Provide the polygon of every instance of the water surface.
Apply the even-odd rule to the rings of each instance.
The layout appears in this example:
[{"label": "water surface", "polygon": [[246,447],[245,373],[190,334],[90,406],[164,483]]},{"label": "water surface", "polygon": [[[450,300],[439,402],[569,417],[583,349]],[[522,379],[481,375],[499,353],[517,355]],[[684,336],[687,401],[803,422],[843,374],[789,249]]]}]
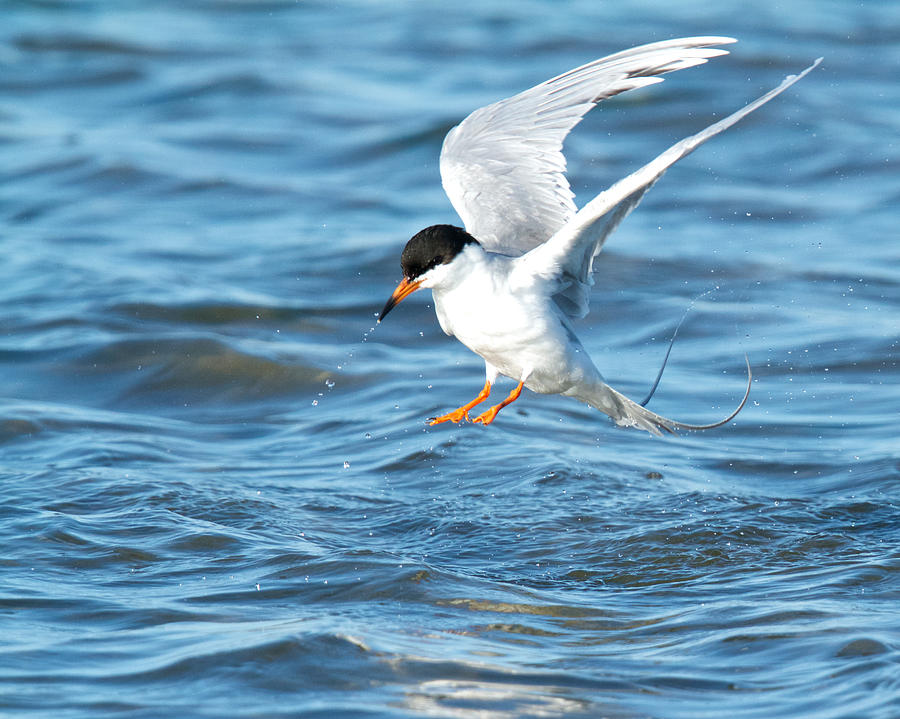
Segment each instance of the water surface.
[{"label": "water surface", "polygon": [[[5,3],[0,28],[0,247],[0,514],[2,635],[0,708],[15,716],[98,717],[478,716],[485,717],[896,717],[900,700],[898,359],[900,155],[900,10],[889,3],[761,3],[603,4],[573,3],[329,3],[309,2]],[[580,203],[667,147],[824,56],[823,65],[791,90],[672,169],[608,243],[597,269],[592,312],[577,329],[611,384],[638,399],[646,392],[681,313],[698,294],[651,408],[687,422],[712,422],[740,400],[745,351],[755,369],[751,400],[735,422],[717,431],[660,439],[615,428],[605,416],[569,400],[526,393],[491,426],[427,427],[423,420],[469,399],[483,384],[481,360],[441,333],[425,292],[410,298],[373,332],[374,318],[398,279],[402,243],[425,225],[458,221],[440,188],[437,160],[443,134],[471,110],[599,56],[644,42],[695,34],[733,34],[732,54],[609,102],[589,116],[566,143],[572,185]]]}]

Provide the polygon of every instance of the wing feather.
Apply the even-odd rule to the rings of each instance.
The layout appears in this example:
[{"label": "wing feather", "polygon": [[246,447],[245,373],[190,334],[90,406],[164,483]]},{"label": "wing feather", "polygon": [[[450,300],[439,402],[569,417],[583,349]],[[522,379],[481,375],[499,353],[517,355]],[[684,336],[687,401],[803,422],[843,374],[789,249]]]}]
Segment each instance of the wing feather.
[{"label": "wing feather", "polygon": [[700,64],[728,52],[711,46],[735,42],[733,38],[712,36],[674,39],[633,48],[578,67],[512,97],[476,110],[446,135],[440,161],[443,187],[468,231],[489,250],[518,256],[543,243],[567,224],[577,213],[573,194],[564,175],[567,166],[562,151],[563,140],[584,115],[601,100],[626,91],[661,81],[658,75]]},{"label": "wing feather", "polygon": [[627,215],[637,206],[644,195],[670,166],[689,154],[700,145],[731,126],[781,93],[805,76],[821,62],[821,57],[798,75],[787,76],[780,85],[737,111],[699,132],[676,143],[653,160],[616,183],[589,202],[563,227],[546,242],[536,247],[520,258],[515,271],[556,281],[560,289],[560,307],[571,316],[582,316],[587,313],[593,258],[598,254],[607,238]]}]

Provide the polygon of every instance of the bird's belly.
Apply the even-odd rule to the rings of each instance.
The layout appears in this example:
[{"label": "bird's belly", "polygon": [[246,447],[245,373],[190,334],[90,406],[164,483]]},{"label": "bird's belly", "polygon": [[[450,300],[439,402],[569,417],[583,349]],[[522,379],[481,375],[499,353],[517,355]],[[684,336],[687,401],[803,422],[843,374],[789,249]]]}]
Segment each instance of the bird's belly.
[{"label": "bird's belly", "polygon": [[561,393],[598,374],[593,364],[578,340],[566,329],[549,308],[542,308],[529,311],[511,303],[510,307],[489,314],[483,313],[474,314],[466,321],[454,323],[453,334],[465,345],[504,375],[518,381],[525,377],[525,387],[539,393]]}]

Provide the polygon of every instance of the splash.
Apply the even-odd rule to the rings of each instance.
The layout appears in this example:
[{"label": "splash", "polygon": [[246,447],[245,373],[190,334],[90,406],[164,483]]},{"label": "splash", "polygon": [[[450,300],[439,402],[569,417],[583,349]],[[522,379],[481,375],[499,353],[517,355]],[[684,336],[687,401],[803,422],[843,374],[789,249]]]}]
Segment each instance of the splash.
[{"label": "splash", "polygon": [[[363,333],[359,343],[349,350],[343,359],[336,366],[337,373],[345,373],[354,360],[354,352],[358,347],[358,345],[367,342],[371,334],[375,331],[377,324],[371,326],[368,330]],[[338,383],[334,376],[326,374],[324,381],[325,390],[318,392],[316,397],[312,400],[311,405],[315,407],[319,406],[324,398],[336,387]]]}]

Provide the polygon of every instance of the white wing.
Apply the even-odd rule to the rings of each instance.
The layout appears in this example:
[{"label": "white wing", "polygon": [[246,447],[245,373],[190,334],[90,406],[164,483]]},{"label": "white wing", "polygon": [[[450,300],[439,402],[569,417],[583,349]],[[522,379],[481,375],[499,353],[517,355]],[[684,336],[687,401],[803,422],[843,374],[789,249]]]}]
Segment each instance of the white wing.
[{"label": "white wing", "polygon": [[566,161],[561,151],[564,138],[595,104],[612,95],[661,81],[658,75],[704,63],[707,59],[728,53],[708,46],[736,42],[729,37],[695,37],[669,40],[637,47],[591,62],[507,99],[477,110],[447,134],[442,148],[440,166],[444,189],[467,229],[488,250],[518,256],[545,241],[564,226],[577,212],[565,175]]},{"label": "white wing", "polygon": [[569,316],[582,316],[587,313],[593,259],[600,250],[606,239],[630,211],[636,207],[645,193],[664,173],[669,167],[715,135],[730,127],[804,77],[821,62],[821,57],[799,74],[788,76],[780,85],[736,112],[697,133],[678,142],[649,163],[617,182],[592,200],[576,214],[573,219],[547,241],[520,258],[516,272],[523,272],[529,277],[538,276],[559,282],[560,294],[557,298],[558,304]]}]

